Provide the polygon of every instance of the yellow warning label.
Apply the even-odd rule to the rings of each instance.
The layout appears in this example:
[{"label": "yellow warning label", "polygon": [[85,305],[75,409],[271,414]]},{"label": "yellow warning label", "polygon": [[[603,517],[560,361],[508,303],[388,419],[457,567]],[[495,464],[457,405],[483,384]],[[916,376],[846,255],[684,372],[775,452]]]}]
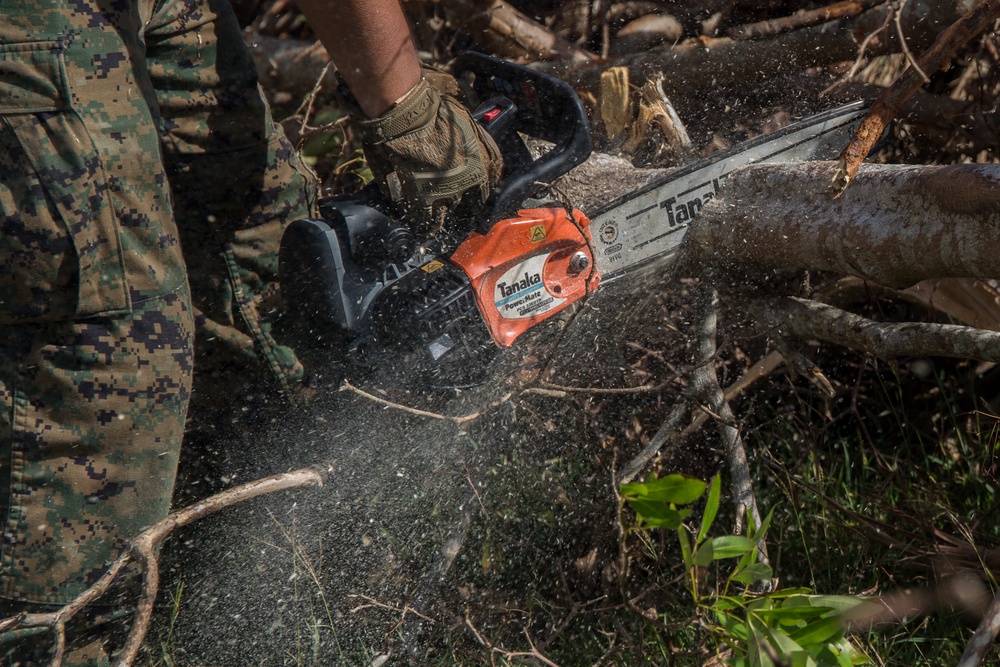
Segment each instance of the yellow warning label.
[{"label": "yellow warning label", "polygon": [[433,260],[422,266],[421,269],[427,273],[433,273],[442,268],[444,265],[441,261],[437,260]]},{"label": "yellow warning label", "polygon": [[530,230],[530,241],[533,243],[538,243],[545,240],[547,236],[546,230],[544,224],[539,224],[531,227]]}]

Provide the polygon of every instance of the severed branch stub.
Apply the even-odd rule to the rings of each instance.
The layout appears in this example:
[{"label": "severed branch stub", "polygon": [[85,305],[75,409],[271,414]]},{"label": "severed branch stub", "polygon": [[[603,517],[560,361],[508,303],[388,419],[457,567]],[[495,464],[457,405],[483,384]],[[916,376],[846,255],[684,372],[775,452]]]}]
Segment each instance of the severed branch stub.
[{"label": "severed branch stub", "polygon": [[261,495],[308,486],[322,486],[327,473],[315,468],[305,468],[249,482],[225,491],[174,512],[133,539],[98,581],[72,601],[55,612],[18,615],[0,620],[0,632],[36,628],[50,628],[54,636],[54,649],[49,667],[60,667],[65,649],[65,626],[71,618],[105,594],[115,580],[130,562],[137,562],[142,572],[142,592],[134,620],[126,642],[115,662],[115,667],[130,667],[138,653],[149,627],[159,583],[159,573],[155,550],[175,529],[185,526],[225,508]]},{"label": "severed branch stub", "polygon": [[1000,15],[1000,0],[981,0],[973,9],[941,33],[932,45],[918,60],[915,66],[909,67],[874,103],[848,145],[840,155],[838,166],[830,183],[830,190],[838,197],[844,192],[875,145],[893,119],[897,117],[902,107],[924,83],[924,72],[932,73],[941,69],[965,43],[991,26]]}]

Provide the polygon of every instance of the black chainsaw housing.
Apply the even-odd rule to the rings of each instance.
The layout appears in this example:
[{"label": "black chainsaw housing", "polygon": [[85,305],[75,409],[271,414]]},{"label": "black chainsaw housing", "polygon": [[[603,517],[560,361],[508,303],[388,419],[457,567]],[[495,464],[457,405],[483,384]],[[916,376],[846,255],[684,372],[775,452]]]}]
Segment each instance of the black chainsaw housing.
[{"label": "black chainsaw housing", "polygon": [[[279,270],[287,313],[317,341],[345,342],[350,363],[362,367],[402,361],[421,370],[433,386],[462,386],[478,382],[499,351],[483,321],[467,276],[447,258],[470,231],[486,232],[498,221],[514,215],[527,198],[589,157],[592,149],[586,114],[573,89],[552,76],[480,54],[466,53],[456,63],[456,75],[467,87],[471,101],[478,106],[473,114],[497,142],[505,159],[503,179],[481,212],[470,219],[448,223],[451,234],[425,240],[414,239],[404,220],[396,220],[373,186],[353,195],[323,200],[319,218],[294,221],[286,230],[280,247]],[[533,158],[523,140],[525,134],[553,144],[539,158]]]},{"label": "black chainsaw housing", "polygon": [[[379,210],[351,200],[323,202],[324,219],[305,219],[294,222],[284,233],[279,260],[286,309],[311,329],[313,341],[329,337],[332,344],[346,342],[347,361],[360,368],[403,362],[434,386],[461,387],[481,382],[483,372],[499,351],[480,316],[468,278],[457,266],[437,258],[426,246],[399,264],[389,261],[385,253],[392,250],[381,245],[380,234],[371,231],[392,224]],[[381,256],[381,263],[370,261]],[[369,261],[356,261],[359,256]]]}]

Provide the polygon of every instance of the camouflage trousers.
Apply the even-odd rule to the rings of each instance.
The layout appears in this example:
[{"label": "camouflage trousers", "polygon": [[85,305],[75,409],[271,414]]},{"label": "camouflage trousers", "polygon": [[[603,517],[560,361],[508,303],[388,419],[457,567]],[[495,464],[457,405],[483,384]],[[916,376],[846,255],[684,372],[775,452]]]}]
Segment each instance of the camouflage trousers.
[{"label": "camouflage trousers", "polygon": [[315,181],[273,121],[257,82],[256,72],[228,0],[29,0],[4,4],[0,32],[0,368],[0,596],[8,601],[63,604],[93,583],[130,537],[163,518],[168,511],[188,404],[192,397],[193,338],[217,378],[230,366],[260,365],[287,389],[301,379],[302,369],[291,350],[274,341],[270,329],[277,312],[277,246],[285,224],[314,211]]}]

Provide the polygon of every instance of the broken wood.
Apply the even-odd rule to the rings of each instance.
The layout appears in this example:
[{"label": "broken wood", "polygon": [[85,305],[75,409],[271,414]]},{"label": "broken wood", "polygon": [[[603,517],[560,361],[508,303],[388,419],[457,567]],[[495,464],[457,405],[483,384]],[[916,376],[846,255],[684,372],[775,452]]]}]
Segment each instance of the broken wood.
[{"label": "broken wood", "polygon": [[[737,41],[727,38],[685,42],[672,48],[651,50],[601,62],[579,62],[555,61],[542,68],[570,82],[579,89],[596,96],[601,72],[608,66],[628,66],[631,80],[639,85],[649,77],[662,74],[667,84],[667,93],[685,119],[706,115],[701,98],[707,95],[731,91],[734,99],[745,98],[750,91],[755,95],[787,99],[788,79],[800,77],[802,70],[855,60],[859,43],[867,33],[880,29],[887,6],[877,6],[856,17],[839,21],[834,27],[824,25],[789,32],[772,39],[756,41]],[[959,0],[932,2],[928,0],[909,0],[902,14],[901,21],[912,49],[921,50],[932,44],[940,30],[962,16],[964,4]],[[898,51],[895,34],[890,34],[869,49],[872,54]]]},{"label": "broken wood", "polygon": [[909,67],[898,80],[876,100],[851,141],[841,154],[838,167],[830,183],[831,189],[838,195],[846,189],[873,148],[888,126],[899,114],[901,107],[925,82],[925,72],[937,72],[951,59],[960,47],[991,26],[1000,16],[1000,0],[981,0],[975,7],[941,33],[930,48],[918,59],[917,66]]},{"label": "broken wood", "polygon": [[560,37],[543,25],[532,19],[502,0],[494,0],[486,4],[469,0],[452,0],[443,6],[448,21],[460,32],[473,38],[480,48],[509,59],[522,60],[546,60],[561,59],[571,63],[591,62],[597,58],[594,54]]}]

